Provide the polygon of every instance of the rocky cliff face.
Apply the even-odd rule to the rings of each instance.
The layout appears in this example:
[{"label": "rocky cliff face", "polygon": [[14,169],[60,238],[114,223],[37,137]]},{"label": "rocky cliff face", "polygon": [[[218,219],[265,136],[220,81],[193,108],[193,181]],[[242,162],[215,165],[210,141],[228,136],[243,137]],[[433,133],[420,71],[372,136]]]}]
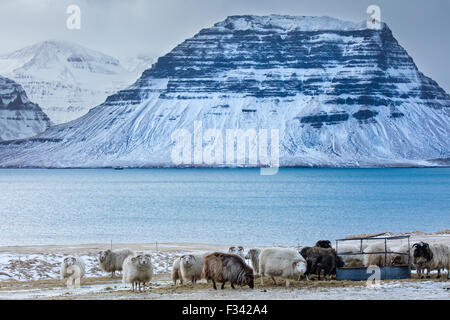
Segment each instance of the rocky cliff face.
[{"label": "rocky cliff face", "polygon": [[24,90],[20,85],[9,79],[0,76],[0,141],[3,140],[22,139],[34,136],[44,131],[50,127],[51,123],[48,117],[37,104],[30,102]]},{"label": "rocky cliff face", "polygon": [[[108,97],[104,103],[90,111],[87,115],[68,124],[55,127],[40,135],[40,140],[7,147],[6,156],[0,157],[1,165],[86,166],[113,166],[117,165],[140,166],[171,166],[170,148],[174,145],[169,136],[177,129],[186,129],[192,133],[194,121],[202,121],[203,130],[217,129],[223,132],[227,129],[278,129],[280,140],[280,165],[285,166],[306,165],[333,166],[391,165],[396,164],[431,164],[425,160],[450,157],[450,96],[432,80],[420,72],[409,55],[398,43],[386,25],[379,30],[367,30],[364,23],[350,23],[327,17],[257,16],[232,16],[186,40],[156,62],[153,67],[145,71],[135,84]],[[203,141],[205,146],[211,142]]]}]

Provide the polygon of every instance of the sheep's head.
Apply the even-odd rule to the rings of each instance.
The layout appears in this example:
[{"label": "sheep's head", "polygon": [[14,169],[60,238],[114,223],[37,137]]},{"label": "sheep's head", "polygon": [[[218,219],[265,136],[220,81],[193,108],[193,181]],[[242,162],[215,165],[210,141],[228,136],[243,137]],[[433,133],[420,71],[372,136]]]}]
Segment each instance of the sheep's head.
[{"label": "sheep's head", "polygon": [[414,263],[419,265],[428,262],[433,258],[433,254],[430,248],[428,243],[422,242],[418,242],[420,243],[415,243],[413,246],[414,252],[413,250]]},{"label": "sheep's head", "polygon": [[254,280],[253,269],[248,267],[245,271],[241,277],[240,284],[241,285],[243,286],[248,285],[252,290],[254,287]]},{"label": "sheep's head", "polygon": [[183,264],[188,266],[194,264],[196,260],[195,256],[193,255],[183,255],[181,258],[181,260]]},{"label": "sheep's head", "polygon": [[391,261],[391,265],[401,265],[403,260],[402,257],[402,255],[400,255],[396,254],[398,255],[393,255]]},{"label": "sheep's head", "polygon": [[229,248],[228,252],[232,254],[235,254],[240,256],[244,256],[244,250],[243,246],[233,246]]},{"label": "sheep's head", "polygon": [[74,265],[77,259],[74,257],[67,257],[63,259],[65,266],[68,266],[66,267]]},{"label": "sheep's head", "polygon": [[326,248],[332,248],[331,243],[329,240],[321,240],[317,241],[315,246],[317,247]]},{"label": "sheep's head", "polygon": [[251,257],[258,257],[260,253],[260,249],[254,248],[251,249],[250,248],[245,256],[245,259],[251,259]]},{"label": "sheep's head", "polygon": [[99,252],[99,256],[98,258],[100,262],[103,262],[107,260],[107,259],[111,254],[111,250],[107,249],[109,250],[104,250]]},{"label": "sheep's head", "polygon": [[292,264],[294,272],[294,274],[299,275],[301,275],[305,273],[307,269],[307,265],[305,260],[302,260],[298,259],[300,260],[295,260]]},{"label": "sheep's head", "polygon": [[136,263],[142,266],[150,265],[151,263],[151,255],[147,254],[141,254],[134,257],[130,260],[134,263]]}]

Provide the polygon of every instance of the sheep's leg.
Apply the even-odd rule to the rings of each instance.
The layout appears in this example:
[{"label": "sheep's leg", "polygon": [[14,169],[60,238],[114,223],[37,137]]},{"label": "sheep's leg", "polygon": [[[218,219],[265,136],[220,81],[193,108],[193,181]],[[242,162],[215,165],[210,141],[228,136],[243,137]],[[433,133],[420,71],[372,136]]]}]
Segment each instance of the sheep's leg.
[{"label": "sheep's leg", "polygon": [[213,284],[213,287],[216,291],[217,289],[215,280],[212,280]]},{"label": "sheep's leg", "polygon": [[275,276],[271,276],[272,281],[273,279],[274,285],[277,285],[276,281],[274,277]]},{"label": "sheep's leg", "polygon": [[234,284],[232,282],[231,285],[232,289],[235,289]]},{"label": "sheep's leg", "polygon": [[223,290],[225,285],[225,282],[223,282],[221,286],[222,291]]},{"label": "sheep's leg", "polygon": [[438,272],[437,278],[439,279],[441,276],[441,270],[439,267]]},{"label": "sheep's leg", "polygon": [[289,287],[290,283],[289,279],[287,277],[286,279],[286,287]]},{"label": "sheep's leg", "polygon": [[116,271],[112,271],[111,276],[111,278],[114,278],[115,272]]},{"label": "sheep's leg", "polygon": [[309,280],[309,275],[307,274],[305,274],[306,280],[308,280],[309,282],[310,278]]},{"label": "sheep's leg", "polygon": [[136,283],[132,282],[132,292],[136,291],[135,290],[135,284]]},{"label": "sheep's leg", "polygon": [[431,278],[430,273],[430,268],[427,268],[427,276],[425,277],[430,278]]}]

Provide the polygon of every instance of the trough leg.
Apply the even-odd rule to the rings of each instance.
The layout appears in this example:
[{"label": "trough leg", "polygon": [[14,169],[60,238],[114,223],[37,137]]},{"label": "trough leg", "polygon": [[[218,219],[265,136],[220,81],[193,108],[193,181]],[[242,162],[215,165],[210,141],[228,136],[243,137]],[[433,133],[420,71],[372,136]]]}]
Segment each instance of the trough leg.
[{"label": "trough leg", "polygon": [[289,287],[290,282],[288,278],[286,278],[286,287]]},{"label": "trough leg", "polygon": [[264,276],[265,275],[261,274],[261,285],[264,285]]}]

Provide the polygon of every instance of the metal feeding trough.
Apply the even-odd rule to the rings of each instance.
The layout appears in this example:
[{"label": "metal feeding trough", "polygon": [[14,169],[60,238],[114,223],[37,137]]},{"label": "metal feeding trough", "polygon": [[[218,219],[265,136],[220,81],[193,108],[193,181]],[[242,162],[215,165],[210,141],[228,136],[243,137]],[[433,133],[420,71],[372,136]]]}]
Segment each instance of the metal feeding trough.
[{"label": "metal feeding trough", "polygon": [[[381,237],[382,234],[378,234],[370,237],[352,238],[340,239],[336,240],[336,252],[338,256],[363,256],[369,254],[384,254],[384,267],[368,267],[370,268],[362,267],[350,267],[336,268],[336,279],[339,280],[364,281],[376,278],[380,280],[395,279],[406,279],[411,278],[410,237],[409,235],[405,236]],[[388,251],[388,242],[394,240],[398,240],[401,239],[408,239],[408,253]],[[372,242],[378,241],[376,242],[384,241],[384,251],[368,253],[363,252],[363,241]],[[408,255],[408,263],[405,265],[388,266],[388,254],[404,255]],[[359,252],[347,252],[339,251],[339,244],[343,242],[350,242],[359,242],[360,250]]]}]

